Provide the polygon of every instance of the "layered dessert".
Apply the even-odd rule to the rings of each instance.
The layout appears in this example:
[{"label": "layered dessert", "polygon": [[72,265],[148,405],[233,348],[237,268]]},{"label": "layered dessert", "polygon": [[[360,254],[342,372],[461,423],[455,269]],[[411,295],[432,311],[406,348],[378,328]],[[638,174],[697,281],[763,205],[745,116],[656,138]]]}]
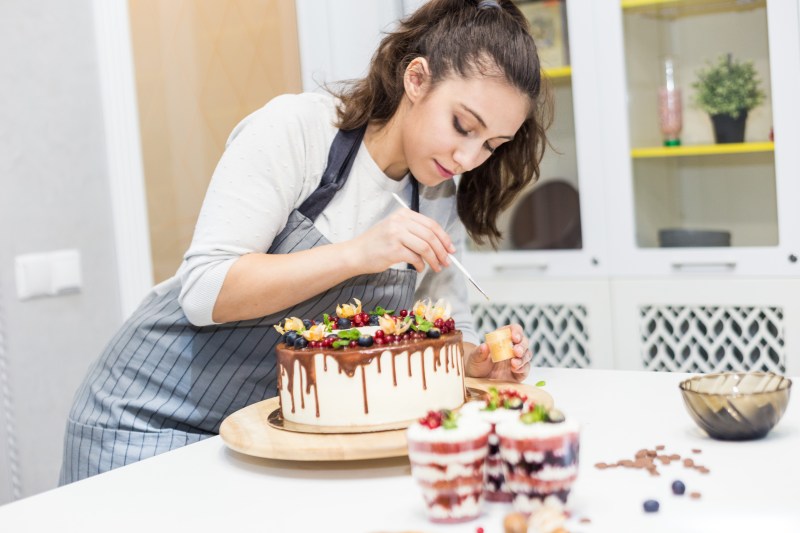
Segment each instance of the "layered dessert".
[{"label": "layered dessert", "polygon": [[490,501],[512,501],[512,496],[506,485],[500,453],[500,442],[495,430],[497,424],[508,421],[514,421],[519,417],[528,400],[526,396],[512,389],[498,389],[493,387],[488,390],[488,395],[486,401],[471,401],[464,405],[460,411],[464,417],[480,419],[490,424],[492,430],[488,440],[488,451],[485,468],[484,497]]},{"label": "layered dessert", "polygon": [[429,518],[436,522],[461,522],[476,518],[481,512],[485,460],[488,448],[488,439],[491,429],[489,424],[475,418],[460,417],[451,410],[432,411],[408,428],[407,435],[409,456],[413,476],[421,487]]},{"label": "layered dessert", "polygon": [[496,432],[500,441],[500,452],[506,484],[513,497],[514,510],[527,514],[533,513],[544,504],[552,503],[557,505],[566,503],[571,487],[577,476],[579,448],[579,426],[574,421],[566,420],[560,412],[554,409],[549,410],[541,405],[535,405],[514,420],[503,422],[497,425]]},{"label": "layered dessert", "polygon": [[288,318],[276,327],[283,337],[277,348],[278,382],[281,413],[285,421],[326,428],[366,427],[387,429],[405,427],[431,410],[459,408],[465,400],[462,335],[455,327],[448,304],[442,302],[418,301],[411,310],[389,310],[379,307],[369,312],[362,310],[361,303],[357,298],[354,303],[337,306],[335,315],[324,315],[319,322],[310,319]]}]

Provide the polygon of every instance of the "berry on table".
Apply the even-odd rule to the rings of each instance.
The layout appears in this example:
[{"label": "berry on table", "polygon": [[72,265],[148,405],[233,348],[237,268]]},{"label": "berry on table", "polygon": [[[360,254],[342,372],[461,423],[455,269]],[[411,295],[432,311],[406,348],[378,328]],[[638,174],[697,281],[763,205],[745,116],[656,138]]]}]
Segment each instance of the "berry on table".
[{"label": "berry on table", "polygon": [[656,500],[648,500],[644,502],[643,507],[645,512],[649,513],[653,513],[658,511],[660,506],[659,502]]},{"label": "berry on table", "polygon": [[685,485],[682,481],[678,480],[677,480],[673,482],[671,487],[672,489],[673,494],[678,495],[682,495],[684,494],[686,489]]}]

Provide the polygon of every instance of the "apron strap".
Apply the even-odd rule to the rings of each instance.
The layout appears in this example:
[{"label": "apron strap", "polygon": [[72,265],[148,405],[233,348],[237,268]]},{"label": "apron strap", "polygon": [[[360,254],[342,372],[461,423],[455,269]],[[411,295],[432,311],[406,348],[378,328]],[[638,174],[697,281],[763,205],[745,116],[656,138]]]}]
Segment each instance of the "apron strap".
[{"label": "apron strap", "polygon": [[366,126],[348,131],[339,130],[336,135],[329,151],[327,166],[324,172],[319,187],[298,207],[298,211],[313,222],[327,206],[337,191],[343,187],[348,177],[351,168],[364,136]]}]

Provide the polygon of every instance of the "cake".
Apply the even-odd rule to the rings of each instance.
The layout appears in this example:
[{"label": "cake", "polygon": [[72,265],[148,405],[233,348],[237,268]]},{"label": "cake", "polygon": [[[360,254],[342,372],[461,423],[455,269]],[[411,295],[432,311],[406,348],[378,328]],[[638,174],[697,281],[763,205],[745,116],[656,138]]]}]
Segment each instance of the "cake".
[{"label": "cake", "polygon": [[451,411],[443,410],[430,412],[407,430],[409,458],[413,476],[421,487],[429,518],[436,522],[459,522],[473,519],[479,516],[481,512],[485,460],[488,449],[488,438],[491,428],[489,424],[475,418],[464,418]]},{"label": "cake", "polygon": [[480,419],[490,424],[492,430],[489,436],[485,471],[484,496],[488,501],[512,501],[512,496],[506,486],[500,454],[499,438],[495,431],[496,425],[503,422],[516,420],[520,415],[527,402],[526,396],[512,389],[499,389],[490,387],[486,401],[470,401],[459,410],[464,417]]},{"label": "cake", "polygon": [[554,409],[549,410],[541,405],[537,405],[514,420],[503,422],[497,425],[495,430],[500,440],[500,452],[506,484],[513,497],[514,510],[527,514],[533,513],[543,505],[549,504],[558,505],[566,503],[569,492],[578,472],[579,434],[578,424],[571,420],[565,420],[564,415]]},{"label": "cake", "polygon": [[370,312],[363,311],[359,299],[351,303],[337,306],[335,315],[324,314],[320,322],[309,319],[288,318],[275,328],[284,336],[277,348],[278,382],[281,415],[285,421],[330,430],[354,428],[388,429],[405,427],[431,410],[459,408],[465,401],[462,336],[451,317],[449,305],[442,302],[418,301],[411,310],[389,310],[377,307]]}]

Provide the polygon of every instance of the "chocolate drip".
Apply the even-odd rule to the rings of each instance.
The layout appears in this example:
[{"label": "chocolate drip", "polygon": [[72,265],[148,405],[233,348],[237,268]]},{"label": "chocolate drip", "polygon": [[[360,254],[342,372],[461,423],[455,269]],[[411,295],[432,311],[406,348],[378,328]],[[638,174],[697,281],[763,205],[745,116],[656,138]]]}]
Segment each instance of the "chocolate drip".
[{"label": "chocolate drip", "polygon": [[364,403],[364,410],[365,414],[369,414],[368,405],[367,382],[366,383],[365,367],[361,365],[362,384]]},{"label": "chocolate drip", "polygon": [[421,373],[422,380],[423,384],[423,390],[427,390],[426,376],[425,369],[425,353],[424,351],[420,351]]},{"label": "chocolate drip", "polygon": [[[343,372],[349,377],[354,377],[356,370],[361,367],[365,413],[368,413],[368,403],[365,368],[377,357],[378,373],[382,372],[380,358],[386,352],[392,357],[392,366],[393,384],[397,387],[396,357],[405,353],[408,359],[408,376],[413,378],[411,354],[419,350],[421,359],[423,388],[427,390],[427,379],[424,360],[424,351],[429,348],[433,350],[433,369],[435,373],[442,365],[448,373],[451,366],[461,375],[463,352],[460,332],[453,332],[436,339],[417,339],[368,348],[320,349],[305,348],[301,349],[290,348],[280,343],[277,348],[277,356],[279,368],[278,383],[279,391],[288,391],[291,399],[291,412],[295,413],[294,383],[295,363],[301,368],[300,383],[301,395],[309,394],[314,386],[314,393],[316,416],[319,417],[320,409],[316,373],[315,358],[318,354],[322,356],[323,370],[328,371],[327,358],[332,357],[338,362],[338,374]],[[441,351],[445,351],[445,364],[441,365]],[[301,398],[301,407],[305,408],[304,398]],[[282,379],[285,371],[286,378]]]}]

